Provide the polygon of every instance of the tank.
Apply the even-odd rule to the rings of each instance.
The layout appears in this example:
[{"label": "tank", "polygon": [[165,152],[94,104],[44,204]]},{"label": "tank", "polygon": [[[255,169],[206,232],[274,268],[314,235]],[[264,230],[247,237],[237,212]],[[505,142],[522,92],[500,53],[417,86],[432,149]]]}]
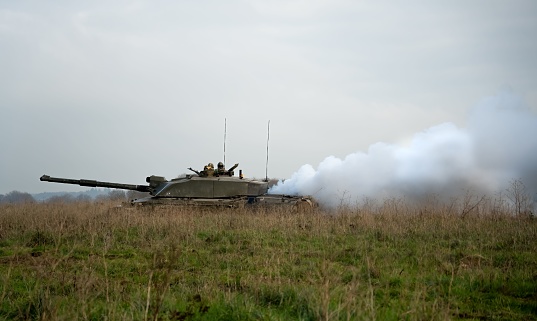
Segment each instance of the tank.
[{"label": "tank", "polygon": [[293,206],[299,209],[309,209],[315,206],[314,200],[308,196],[294,196],[278,194],[267,194],[269,185],[268,181],[244,178],[241,169],[236,177],[234,171],[240,164],[236,164],[227,170],[221,161],[216,169],[211,162],[199,171],[188,167],[193,174],[186,174],[175,179],[167,180],[163,177],[153,175],[146,178],[147,185],[139,185],[105,182],[95,180],[59,178],[46,175],[41,176],[40,180],[48,182],[71,184],[89,187],[100,187],[147,192],[151,196],[131,200],[130,204],[134,206],[165,206],[169,205],[188,206],[212,206],[239,207],[247,205],[282,206],[282,205]]}]

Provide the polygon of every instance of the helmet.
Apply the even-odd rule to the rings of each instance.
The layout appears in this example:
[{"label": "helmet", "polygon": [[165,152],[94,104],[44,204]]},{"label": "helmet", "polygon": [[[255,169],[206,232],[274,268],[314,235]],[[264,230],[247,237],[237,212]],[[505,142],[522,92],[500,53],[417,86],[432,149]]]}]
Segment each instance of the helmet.
[{"label": "helmet", "polygon": [[219,162],[217,166],[218,166],[219,170],[221,168],[224,168],[224,164],[221,162]]}]

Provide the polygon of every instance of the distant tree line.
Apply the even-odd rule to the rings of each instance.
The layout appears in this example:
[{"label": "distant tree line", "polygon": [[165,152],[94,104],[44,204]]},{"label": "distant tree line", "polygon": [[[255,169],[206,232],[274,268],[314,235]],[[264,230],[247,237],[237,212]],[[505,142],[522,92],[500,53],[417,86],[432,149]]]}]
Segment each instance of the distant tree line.
[{"label": "distant tree line", "polygon": [[[95,202],[114,201],[123,202],[132,199],[145,197],[149,194],[135,191],[111,190],[106,194],[97,195],[95,199],[85,194],[80,194],[75,196],[65,193],[66,194],[52,196],[41,202],[46,203],[63,203],[86,202]],[[39,202],[30,194],[25,192],[13,191],[4,195],[0,193],[0,204],[11,204],[34,203]]]},{"label": "distant tree line", "polygon": [[0,203],[10,204],[29,203],[34,203],[36,202],[32,195],[25,192],[13,191],[4,195],[0,194]]}]

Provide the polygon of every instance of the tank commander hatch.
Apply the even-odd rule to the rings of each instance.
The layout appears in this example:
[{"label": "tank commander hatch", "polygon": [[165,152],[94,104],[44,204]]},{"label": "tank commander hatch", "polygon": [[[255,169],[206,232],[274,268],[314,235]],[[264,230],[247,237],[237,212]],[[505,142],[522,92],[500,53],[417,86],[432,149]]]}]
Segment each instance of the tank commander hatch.
[{"label": "tank commander hatch", "polygon": [[199,172],[191,168],[187,168],[190,170],[196,173],[198,176],[203,177],[213,177],[226,176],[226,175],[231,177],[234,176],[234,169],[236,169],[239,165],[238,163],[231,167],[230,169],[226,170],[224,165],[222,161],[217,164],[217,169],[215,169],[213,164],[211,162],[207,165],[205,165],[203,170]]},{"label": "tank commander hatch", "polygon": [[215,173],[214,166],[212,163],[207,164],[209,165],[205,165],[203,170],[202,171],[198,171],[191,168],[192,167],[188,168],[188,169],[194,172],[200,177],[213,177]]}]

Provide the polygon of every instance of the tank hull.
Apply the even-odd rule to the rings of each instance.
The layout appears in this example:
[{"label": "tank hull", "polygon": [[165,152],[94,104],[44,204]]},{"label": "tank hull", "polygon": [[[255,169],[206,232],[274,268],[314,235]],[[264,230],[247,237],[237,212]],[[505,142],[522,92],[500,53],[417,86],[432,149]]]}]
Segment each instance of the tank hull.
[{"label": "tank hull", "polygon": [[255,206],[268,207],[291,207],[305,209],[313,209],[317,205],[311,197],[283,195],[275,194],[265,194],[256,196],[244,196],[229,198],[195,198],[149,197],[131,200],[130,205],[137,207],[148,207],[171,206],[217,207],[234,208]]}]

